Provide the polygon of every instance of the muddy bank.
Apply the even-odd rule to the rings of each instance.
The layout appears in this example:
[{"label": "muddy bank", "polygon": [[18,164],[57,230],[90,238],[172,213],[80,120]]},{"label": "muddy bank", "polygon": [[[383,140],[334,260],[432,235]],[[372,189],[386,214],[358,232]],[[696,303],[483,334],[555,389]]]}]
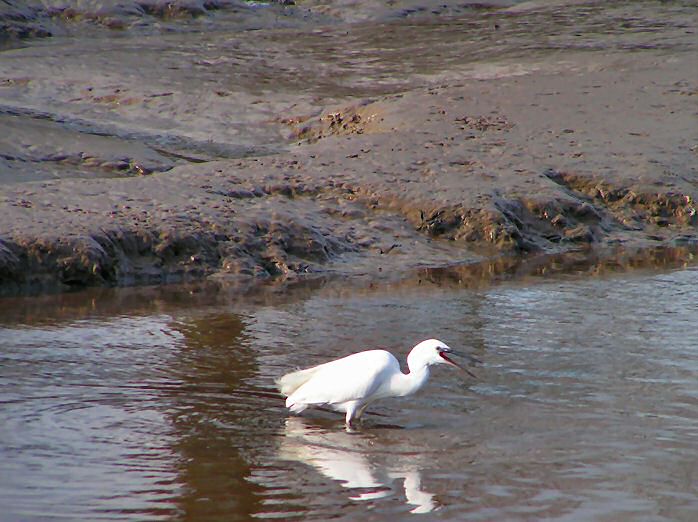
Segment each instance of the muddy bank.
[{"label": "muddy bank", "polygon": [[602,252],[597,250],[527,256],[505,256],[466,264],[437,267],[426,267],[399,273],[389,271],[352,277],[352,285],[347,285],[345,278],[326,273],[313,278],[287,278],[280,282],[271,278],[261,282],[250,279],[244,285],[224,279],[212,279],[162,286],[136,286],[125,288],[94,287],[80,291],[28,297],[21,295],[4,297],[0,324],[55,325],[78,320],[92,320],[109,317],[127,310],[131,316],[151,313],[168,314],[181,309],[199,309],[212,306],[230,306],[232,302],[247,306],[279,306],[299,303],[312,298],[339,299],[361,296],[368,299],[381,294],[399,295],[419,291],[464,289],[471,291],[481,291],[501,285],[530,286],[547,282],[554,278],[561,282],[590,278],[611,279],[631,272],[649,274],[661,273],[689,268],[698,264],[698,245],[693,246],[632,249],[618,248]]},{"label": "muddy bank", "polygon": [[122,36],[134,37],[175,33],[206,33],[223,30],[242,31],[276,29],[305,29],[326,26],[425,18],[436,16],[450,16],[516,5],[520,0],[490,0],[474,2],[418,0],[394,0],[390,2],[350,1],[328,2],[313,0],[270,0],[263,2],[240,0],[5,0],[0,7],[0,48],[22,47],[28,39],[60,37],[99,37],[106,31]]},{"label": "muddy bank", "polygon": [[[327,51],[327,36],[336,37],[339,30],[273,29],[236,34],[221,44],[212,33],[206,47],[184,52],[181,39],[151,38],[135,64],[131,44],[108,37],[92,43],[96,51],[86,56],[81,40],[59,40],[62,53],[36,45],[4,52],[0,75],[1,119],[15,130],[0,141],[4,183],[0,195],[0,287],[4,293],[80,286],[127,285],[213,277],[217,279],[294,278],[308,274],[373,274],[478,261],[493,257],[603,250],[621,245],[632,249],[695,244],[698,235],[696,152],[696,79],[694,27],[687,25],[681,3],[659,12],[652,3],[617,4],[602,13],[588,14],[592,4],[576,3],[560,7],[532,7],[450,17],[435,15],[407,25],[402,21],[342,25],[356,61],[344,64],[338,50]],[[408,43],[402,52],[396,42],[408,36],[429,36],[434,45],[430,56],[415,57]],[[293,50],[276,46],[292,35],[298,41]],[[270,52],[262,58],[250,51],[255,44]],[[623,20],[628,26],[611,33],[608,25]],[[327,71],[299,78],[298,71],[323,69]],[[486,50],[469,57],[474,41]],[[249,77],[229,75],[250,67]],[[577,34],[557,33],[562,28],[576,28]]]}]

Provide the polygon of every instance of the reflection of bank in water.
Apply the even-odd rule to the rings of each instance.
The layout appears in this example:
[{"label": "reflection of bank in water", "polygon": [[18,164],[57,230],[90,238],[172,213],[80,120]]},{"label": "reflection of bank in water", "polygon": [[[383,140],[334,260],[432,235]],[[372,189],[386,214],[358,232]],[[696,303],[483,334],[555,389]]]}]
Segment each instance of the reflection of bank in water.
[{"label": "reflection of bank in water", "polygon": [[[438,508],[434,495],[421,489],[421,474],[414,462],[405,462],[398,456],[394,462],[384,465],[371,458],[371,453],[375,453],[375,447],[371,447],[369,439],[360,434],[341,431],[328,431],[309,424],[302,418],[291,417],[286,420],[283,438],[279,450],[279,459],[300,462],[313,467],[326,477],[339,482],[345,488],[360,490],[348,498],[359,501],[375,500],[391,496],[393,492],[392,483],[398,479],[404,479],[403,485],[406,503],[414,507],[410,513],[428,513]],[[409,458],[414,461],[414,455]]]}]

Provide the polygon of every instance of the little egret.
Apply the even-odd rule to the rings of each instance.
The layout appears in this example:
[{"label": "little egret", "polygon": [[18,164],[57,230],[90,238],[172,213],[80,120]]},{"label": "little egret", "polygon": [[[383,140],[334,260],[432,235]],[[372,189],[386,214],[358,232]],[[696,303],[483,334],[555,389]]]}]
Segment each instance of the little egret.
[{"label": "little egret", "polygon": [[289,373],[277,380],[277,384],[281,392],[286,397],[286,406],[292,413],[299,413],[311,406],[321,406],[326,405],[337,411],[346,412],[346,425],[351,428],[354,422],[359,420],[366,408],[376,400],[391,397],[402,397],[415,393],[427,382],[429,375],[429,366],[437,364],[448,364],[461,369],[474,377],[470,371],[451,360],[448,355],[459,355],[474,363],[479,361],[471,356],[457,353],[444,343],[434,338],[420,342],[412,349],[407,358],[408,374],[402,373],[398,360],[390,353],[384,350],[370,350],[357,353],[310,368]]}]

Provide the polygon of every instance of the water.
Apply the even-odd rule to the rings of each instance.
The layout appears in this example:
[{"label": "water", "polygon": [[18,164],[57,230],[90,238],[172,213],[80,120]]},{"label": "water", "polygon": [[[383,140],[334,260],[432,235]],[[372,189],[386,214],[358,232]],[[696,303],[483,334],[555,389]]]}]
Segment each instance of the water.
[{"label": "water", "polygon": [[[693,520],[698,509],[698,333],[698,269],[656,273],[644,271],[596,278],[553,277],[530,282],[468,288],[416,279],[369,285],[316,285],[285,293],[270,291],[238,299],[233,293],[192,287],[110,290],[0,301],[0,501],[4,521],[63,520],[241,520],[250,518],[392,520],[414,517],[444,520]],[[297,366],[311,365],[369,346],[383,346],[404,355],[412,343],[428,336],[437,336],[453,346],[470,350],[485,362],[474,381],[448,369],[436,369],[427,388],[414,398],[378,403],[359,433],[346,433],[340,414],[308,411],[303,417],[288,417],[272,380]]]}]

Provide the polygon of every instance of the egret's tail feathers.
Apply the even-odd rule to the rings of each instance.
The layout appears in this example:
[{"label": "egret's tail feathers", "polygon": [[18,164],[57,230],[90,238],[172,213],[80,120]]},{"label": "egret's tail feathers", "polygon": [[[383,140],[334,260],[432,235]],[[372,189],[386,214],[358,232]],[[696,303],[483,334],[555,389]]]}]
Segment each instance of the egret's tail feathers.
[{"label": "egret's tail feathers", "polygon": [[286,400],[286,407],[293,413],[300,413],[306,409],[307,409],[308,405],[303,403],[295,403],[292,399],[292,397],[288,397]]},{"label": "egret's tail feathers", "polygon": [[325,365],[321,365],[310,368],[289,373],[283,376],[276,381],[276,383],[282,395],[287,397],[291,395],[304,384],[318,371]]},{"label": "egret's tail feathers", "polygon": [[277,380],[277,385],[282,395],[287,396],[291,395],[306,382],[311,378],[314,372],[314,368],[311,369],[296,371],[287,374]]}]

